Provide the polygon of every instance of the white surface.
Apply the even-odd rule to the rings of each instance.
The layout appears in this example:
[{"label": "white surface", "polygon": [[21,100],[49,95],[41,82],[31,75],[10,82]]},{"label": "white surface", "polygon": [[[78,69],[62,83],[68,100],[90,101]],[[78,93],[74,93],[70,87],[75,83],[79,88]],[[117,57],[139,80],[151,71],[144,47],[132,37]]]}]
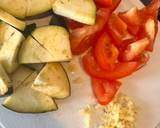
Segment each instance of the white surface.
[{"label": "white surface", "polygon": [[[72,83],[72,96],[64,100],[58,101],[59,110],[55,112],[44,113],[40,114],[22,114],[10,111],[2,106],[0,106],[0,127],[5,128],[85,128],[82,122],[82,117],[79,113],[79,110],[88,104],[96,102],[93,97],[90,86],[90,82],[88,77],[82,70],[79,65],[79,59],[74,59],[72,63],[76,63],[78,68],[74,74],[70,74],[70,79],[72,81],[79,77],[82,78],[82,82],[80,84],[76,84]],[[160,121],[160,67],[159,69],[160,63],[160,35],[160,31],[157,37],[154,51],[151,56],[151,59],[146,67],[145,67],[129,77],[123,80],[123,85],[120,91],[132,97],[139,107],[139,112],[137,124],[136,128],[155,128],[156,124]],[[142,6],[138,0],[123,0],[118,10],[124,10],[133,6],[133,5]],[[0,98],[1,103],[4,98]]]}]

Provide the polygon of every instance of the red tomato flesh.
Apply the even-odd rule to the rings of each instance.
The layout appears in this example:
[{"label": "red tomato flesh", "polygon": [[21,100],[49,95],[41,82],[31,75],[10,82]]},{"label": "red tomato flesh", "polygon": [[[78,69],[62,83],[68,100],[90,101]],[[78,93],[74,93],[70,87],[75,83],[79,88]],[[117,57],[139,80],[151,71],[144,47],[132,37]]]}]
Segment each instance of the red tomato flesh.
[{"label": "red tomato flesh", "polygon": [[113,98],[118,90],[121,84],[120,82],[116,81],[111,81],[105,80],[94,78],[92,76],[91,80],[92,78],[92,88],[94,93],[97,100],[101,105],[105,105],[109,103]]},{"label": "red tomato flesh", "polygon": [[94,41],[95,34],[96,34],[102,30],[107,22],[111,12],[109,11],[111,10],[107,9],[100,8],[97,12],[97,17],[96,24],[91,26],[87,25],[84,26],[80,28],[74,29],[71,31],[70,36],[71,45],[72,53],[76,55],[80,54],[87,50],[91,45]]},{"label": "red tomato flesh", "polygon": [[113,70],[115,65],[114,65],[118,57],[119,52],[117,48],[112,44],[110,39],[107,33],[103,33],[98,40],[95,46],[95,56],[98,63],[102,69],[110,71]]},{"label": "red tomato flesh", "polygon": [[95,0],[96,4],[100,4],[98,5],[103,6],[107,7],[112,5],[112,0]]},{"label": "red tomato flesh", "polygon": [[148,38],[147,37],[142,39],[132,43],[127,46],[126,50],[122,53],[121,58],[121,60],[126,61],[131,61],[143,53],[149,44],[150,42]]},{"label": "red tomato flesh", "polygon": [[85,55],[82,59],[82,63],[85,71],[90,75],[97,78],[105,79],[110,80],[114,80],[122,78],[127,76],[131,74],[135,71],[136,71],[139,65],[139,63],[137,62],[133,62],[117,63],[116,62],[115,67],[113,71],[106,71],[100,68],[100,67],[97,63],[93,55],[92,55],[88,53],[88,54]]}]

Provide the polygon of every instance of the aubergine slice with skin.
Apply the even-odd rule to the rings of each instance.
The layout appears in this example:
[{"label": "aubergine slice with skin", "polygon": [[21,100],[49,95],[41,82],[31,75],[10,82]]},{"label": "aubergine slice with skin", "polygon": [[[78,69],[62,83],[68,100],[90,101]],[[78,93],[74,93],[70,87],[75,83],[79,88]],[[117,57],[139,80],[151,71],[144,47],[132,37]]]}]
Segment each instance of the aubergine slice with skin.
[{"label": "aubergine slice with skin", "polygon": [[7,73],[11,73],[15,71],[19,65],[18,61],[17,60],[18,53],[22,42],[24,39],[24,38],[23,34],[19,31],[17,30],[13,27],[3,22],[0,25],[0,61],[3,66],[5,69]]},{"label": "aubergine slice with skin", "polygon": [[67,61],[71,60],[72,56],[71,50],[70,46],[69,35],[66,29],[62,27],[58,26],[44,26],[38,28],[34,31],[32,32],[32,36],[30,36],[23,42],[19,55],[19,62],[22,64],[40,63],[55,62],[63,61]]},{"label": "aubergine slice with skin", "polygon": [[17,87],[17,88],[12,95],[8,97],[4,100],[3,105],[4,106],[9,109],[17,112],[24,113],[39,113],[46,112],[54,110],[57,110],[57,106],[53,99],[50,97],[31,88],[32,85],[34,80],[37,76],[37,73],[35,72],[30,75],[30,76],[25,79],[21,85],[22,86]]},{"label": "aubergine slice with skin", "polygon": [[14,27],[17,29],[21,30],[22,32],[25,28],[26,24],[25,22],[20,20],[16,18],[10,14],[1,9],[0,10],[0,20],[1,20]]},{"label": "aubergine slice with skin", "polygon": [[69,96],[70,96],[70,85],[68,77],[64,69],[60,63],[49,63],[44,66],[44,67],[38,75],[35,80],[33,84],[32,88],[40,92],[50,96],[54,98],[60,99],[65,98]]},{"label": "aubergine slice with skin", "polygon": [[14,16],[21,19],[24,19],[25,17],[37,15],[45,12],[49,10],[51,10],[52,6],[52,3],[56,0],[13,0],[15,1],[11,0],[1,0],[0,3],[0,8]]},{"label": "aubergine slice with skin", "polygon": [[79,22],[82,23],[86,24],[91,25],[95,24],[96,14],[96,6],[94,2],[94,0],[55,0],[57,1],[53,2],[52,9],[55,14],[63,16]]},{"label": "aubergine slice with skin", "polygon": [[25,79],[26,80],[32,73],[33,75],[34,70],[31,69],[24,65],[20,65],[22,66],[19,66],[17,70],[13,73],[10,75],[10,78],[12,82],[11,84],[14,92],[19,86],[21,86]]},{"label": "aubergine slice with skin", "polygon": [[2,96],[8,92],[8,88],[12,87],[11,86],[11,79],[10,79],[8,74],[6,72],[2,65],[0,63],[0,96]]}]

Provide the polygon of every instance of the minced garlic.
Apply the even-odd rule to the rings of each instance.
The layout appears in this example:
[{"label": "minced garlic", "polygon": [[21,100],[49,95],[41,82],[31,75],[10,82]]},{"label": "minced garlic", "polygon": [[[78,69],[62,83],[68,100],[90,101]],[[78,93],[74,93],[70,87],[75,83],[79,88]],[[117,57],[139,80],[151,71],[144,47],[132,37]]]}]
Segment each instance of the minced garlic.
[{"label": "minced garlic", "polygon": [[107,106],[95,105],[89,105],[87,108],[83,109],[83,114],[84,114],[86,118],[85,119],[86,127],[89,128],[134,128],[135,126],[135,122],[137,113],[137,109],[135,104],[134,103],[128,96],[124,95],[119,95],[115,97],[112,102],[110,102]]}]

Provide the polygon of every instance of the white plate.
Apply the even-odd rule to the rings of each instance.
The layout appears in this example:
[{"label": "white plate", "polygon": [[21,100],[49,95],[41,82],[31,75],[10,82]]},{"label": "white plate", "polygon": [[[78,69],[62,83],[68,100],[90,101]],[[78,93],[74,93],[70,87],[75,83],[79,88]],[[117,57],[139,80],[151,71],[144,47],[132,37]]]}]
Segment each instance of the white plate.
[{"label": "white plate", "polygon": [[[0,127],[5,128],[85,128],[82,121],[82,117],[79,113],[79,110],[89,104],[95,103],[90,86],[90,82],[88,76],[84,73],[79,64],[79,60],[75,57],[71,63],[73,63],[77,66],[75,73],[69,75],[72,85],[72,93],[71,97],[61,101],[57,101],[59,107],[58,111],[38,114],[23,114],[14,112],[7,109],[0,105]],[[155,128],[156,124],[160,121],[160,49],[160,37],[157,36],[154,52],[152,53],[151,58],[147,66],[143,68],[134,74],[127,78],[123,79],[123,85],[120,91],[128,95],[133,98],[136,103],[139,107],[139,110],[136,128]],[[137,0],[123,0],[118,10],[125,10],[135,5],[139,7],[143,5]],[[74,83],[77,78],[83,79],[81,83]],[[44,24],[48,18],[46,18],[38,23]],[[4,98],[0,98],[1,104]],[[160,36],[160,33],[156,34]]]}]

